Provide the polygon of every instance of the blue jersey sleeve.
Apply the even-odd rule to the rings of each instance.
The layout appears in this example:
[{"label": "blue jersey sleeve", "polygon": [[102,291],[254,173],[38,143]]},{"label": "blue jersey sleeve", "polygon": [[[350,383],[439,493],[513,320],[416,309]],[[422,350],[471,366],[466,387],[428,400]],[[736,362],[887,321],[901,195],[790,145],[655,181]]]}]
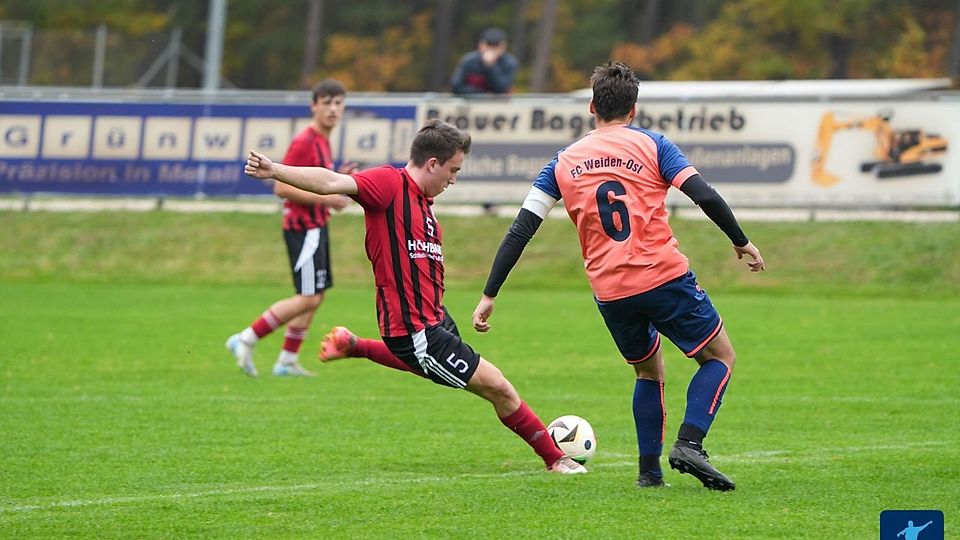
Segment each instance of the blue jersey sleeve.
[{"label": "blue jersey sleeve", "polygon": [[663,135],[659,135],[656,139],[657,149],[657,156],[660,174],[667,182],[671,182],[678,173],[687,167],[691,166],[690,162],[677,146]]},{"label": "blue jersey sleeve", "polygon": [[555,170],[558,160],[556,157],[544,167],[538,175],[532,185],[555,199],[560,200],[562,197],[556,179]]}]

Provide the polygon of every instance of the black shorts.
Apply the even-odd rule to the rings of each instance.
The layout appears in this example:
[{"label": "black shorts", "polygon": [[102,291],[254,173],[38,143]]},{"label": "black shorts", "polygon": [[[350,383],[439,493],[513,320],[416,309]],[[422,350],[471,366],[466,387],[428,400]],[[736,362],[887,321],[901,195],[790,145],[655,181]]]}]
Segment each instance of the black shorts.
[{"label": "black shorts", "polygon": [[441,322],[440,325],[454,335],[459,337],[460,335],[458,328],[454,320],[445,306],[442,307],[444,314],[444,318]]},{"label": "black shorts", "polygon": [[[452,332],[444,323],[453,319],[447,317],[443,323],[407,336],[391,337],[384,337],[383,340],[392,353],[403,361],[415,371],[423,374],[435,383],[454,388],[464,388],[467,384],[479,365],[480,355],[476,352],[457,335]],[[452,323],[452,329],[456,332],[456,325]]]},{"label": "black shorts", "polygon": [[329,251],[329,241],[327,226],[303,231],[283,230],[295,289],[298,294],[307,296],[319,294],[333,285],[333,278],[330,266]]}]

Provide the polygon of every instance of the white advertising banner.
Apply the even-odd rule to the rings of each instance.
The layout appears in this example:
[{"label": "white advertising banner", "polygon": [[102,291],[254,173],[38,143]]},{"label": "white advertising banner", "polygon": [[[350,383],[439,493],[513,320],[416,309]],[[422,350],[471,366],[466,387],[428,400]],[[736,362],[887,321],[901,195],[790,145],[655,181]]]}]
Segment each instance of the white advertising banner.
[{"label": "white advertising banner", "polygon": [[[658,102],[639,104],[634,125],[664,134],[679,146],[698,170],[734,206],[814,206],[831,207],[960,206],[960,149],[950,147],[960,143],[960,100],[929,100],[808,102]],[[542,167],[555,156],[557,151],[593,128],[586,101],[538,102],[529,101],[473,102],[465,100],[426,101],[419,119],[441,118],[471,132],[474,146],[458,179],[463,183],[449,193],[466,201],[517,202]],[[682,194],[674,192],[670,200],[672,204],[690,204]]]}]

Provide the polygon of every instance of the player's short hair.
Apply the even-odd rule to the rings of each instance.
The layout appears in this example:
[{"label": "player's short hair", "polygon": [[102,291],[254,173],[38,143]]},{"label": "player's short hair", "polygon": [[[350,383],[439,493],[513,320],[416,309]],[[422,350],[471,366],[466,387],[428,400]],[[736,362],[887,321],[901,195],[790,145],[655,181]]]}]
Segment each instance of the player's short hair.
[{"label": "player's short hair", "polygon": [[602,120],[607,121],[627,116],[637,102],[639,89],[639,79],[630,67],[620,62],[609,62],[595,68],[591,81],[593,93],[592,99],[596,113]]},{"label": "player's short hair", "polygon": [[431,119],[426,122],[416,135],[411,145],[410,154],[410,161],[416,166],[421,166],[430,158],[435,156],[441,165],[453,157],[459,149],[465,154],[469,154],[471,143],[471,136],[448,123],[438,119]]},{"label": "player's short hair", "polygon": [[346,90],[342,83],[334,79],[326,79],[321,81],[312,88],[312,100],[315,104],[320,98],[342,96],[346,96]]}]

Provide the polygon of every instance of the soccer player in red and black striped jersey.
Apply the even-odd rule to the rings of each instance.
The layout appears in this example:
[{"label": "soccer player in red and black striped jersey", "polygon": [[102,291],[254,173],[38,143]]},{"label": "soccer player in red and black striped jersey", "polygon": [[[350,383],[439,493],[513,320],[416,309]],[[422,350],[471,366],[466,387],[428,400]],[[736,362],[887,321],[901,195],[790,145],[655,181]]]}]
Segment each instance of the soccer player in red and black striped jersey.
[{"label": "soccer player in red and black striped jersey", "polygon": [[366,251],[375,275],[377,314],[381,335],[387,348],[411,370],[441,385],[465,389],[489,401],[502,423],[527,442],[543,460],[549,471],[566,474],[584,473],[586,469],[563,454],[548,435],[542,421],[521,399],[514,387],[495,366],[482,357],[444,325],[445,312],[443,308],[444,274],[441,227],[432,210],[431,200],[453,184],[470,147],[470,137],[453,126],[439,120],[430,120],[419,130],[412,143],[409,161],[403,168],[383,166],[348,175],[321,168],[294,167],[274,163],[261,154],[251,151],[244,173],[259,179],[273,178],[301,189],[321,194],[348,194],[364,208],[366,227]]},{"label": "soccer player in red and black striped jersey", "polygon": [[[328,223],[331,208],[340,210],[350,203],[349,198],[339,195],[320,195],[277,182],[274,186],[274,193],[283,199],[283,232],[296,294],[275,302],[245,329],[229,337],[226,345],[235,356],[239,367],[250,376],[258,376],[253,360],[253,348],[259,340],[285,324],[286,329],[282,348],[273,369],[274,375],[311,376],[299,363],[299,352],[315,313],[323,301],[326,290],[332,287],[333,279],[330,262]],[[334,167],[329,139],[331,133],[344,114],[346,90],[340,82],[328,78],[313,88],[311,102],[312,122],[293,139],[282,161],[288,165],[324,167],[330,170]],[[348,163],[340,167],[340,172],[354,172],[357,166]]]}]

